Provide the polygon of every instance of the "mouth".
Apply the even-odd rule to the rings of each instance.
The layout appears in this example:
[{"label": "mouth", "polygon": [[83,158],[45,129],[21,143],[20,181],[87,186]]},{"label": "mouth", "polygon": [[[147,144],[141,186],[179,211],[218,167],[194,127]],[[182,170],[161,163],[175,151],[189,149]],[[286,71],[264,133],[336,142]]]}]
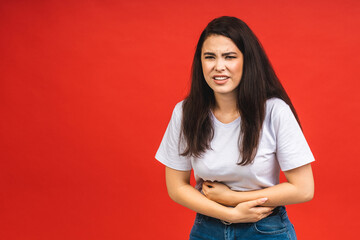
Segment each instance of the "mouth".
[{"label": "mouth", "polygon": [[224,84],[228,81],[229,77],[224,75],[216,75],[212,77],[214,81],[216,84],[220,84],[220,85]]}]

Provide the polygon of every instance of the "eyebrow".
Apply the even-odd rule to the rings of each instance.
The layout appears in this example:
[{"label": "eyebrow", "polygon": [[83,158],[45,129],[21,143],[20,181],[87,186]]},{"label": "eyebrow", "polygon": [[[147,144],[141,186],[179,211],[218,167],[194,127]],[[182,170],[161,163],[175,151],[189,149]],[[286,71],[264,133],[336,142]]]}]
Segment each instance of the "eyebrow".
[{"label": "eyebrow", "polygon": [[[226,56],[234,54],[236,55],[238,53],[234,52],[227,52],[220,55],[225,56]],[[217,54],[210,52],[204,52],[204,55],[209,55],[214,56]]]}]

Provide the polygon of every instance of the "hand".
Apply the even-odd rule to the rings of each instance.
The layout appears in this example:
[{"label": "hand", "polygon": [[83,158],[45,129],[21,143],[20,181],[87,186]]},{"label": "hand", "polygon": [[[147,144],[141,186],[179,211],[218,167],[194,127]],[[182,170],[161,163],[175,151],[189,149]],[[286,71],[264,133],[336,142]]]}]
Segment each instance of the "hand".
[{"label": "hand", "polygon": [[229,187],[224,184],[217,182],[204,181],[202,185],[202,191],[207,198],[218,203],[228,206],[232,206],[235,205],[231,202],[232,196],[231,196],[233,192]]},{"label": "hand", "polygon": [[275,207],[261,207],[258,205],[264,204],[267,200],[267,198],[262,198],[254,200],[240,203],[234,208],[230,208],[232,218],[229,220],[233,223],[237,223],[256,222],[270,215]]}]

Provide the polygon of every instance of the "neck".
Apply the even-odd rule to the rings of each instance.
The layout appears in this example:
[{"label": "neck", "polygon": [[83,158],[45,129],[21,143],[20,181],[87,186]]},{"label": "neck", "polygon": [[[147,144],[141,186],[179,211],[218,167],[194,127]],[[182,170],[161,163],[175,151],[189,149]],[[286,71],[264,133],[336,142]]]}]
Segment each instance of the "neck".
[{"label": "neck", "polygon": [[236,93],[227,94],[223,94],[215,93],[215,95],[216,105],[214,110],[219,113],[222,114],[234,114],[238,115],[239,112],[237,106]]}]

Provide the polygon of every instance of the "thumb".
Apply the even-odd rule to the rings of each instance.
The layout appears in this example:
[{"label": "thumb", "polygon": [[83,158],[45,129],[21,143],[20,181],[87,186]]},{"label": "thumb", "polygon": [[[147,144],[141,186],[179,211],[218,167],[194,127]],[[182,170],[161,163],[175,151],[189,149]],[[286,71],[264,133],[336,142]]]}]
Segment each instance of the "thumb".
[{"label": "thumb", "polygon": [[248,201],[248,204],[250,208],[253,207],[263,204],[269,199],[267,198],[259,198],[261,199],[251,200],[253,201]]}]

